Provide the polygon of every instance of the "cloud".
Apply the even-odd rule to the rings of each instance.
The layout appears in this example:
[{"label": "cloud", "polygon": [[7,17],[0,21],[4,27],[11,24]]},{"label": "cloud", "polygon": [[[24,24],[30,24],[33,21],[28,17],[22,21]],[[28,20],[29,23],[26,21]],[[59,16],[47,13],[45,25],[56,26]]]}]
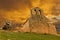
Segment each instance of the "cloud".
[{"label": "cloud", "polygon": [[[0,17],[3,19],[3,18],[7,18],[7,19],[14,19],[14,20],[17,20],[17,21],[20,20],[20,15],[22,18],[26,18],[30,16],[29,12],[30,13],[30,9],[29,8],[32,8],[37,6],[40,7],[44,11],[44,15],[49,15],[52,14],[52,11],[53,11],[52,8],[54,8],[55,4],[54,0],[0,0]],[[53,15],[55,15],[55,13],[53,13]],[[4,17],[2,18],[2,17]],[[26,9],[27,8],[27,9]],[[17,19],[18,19],[18,20]]]},{"label": "cloud", "polygon": [[15,9],[13,10],[18,9],[20,8],[21,10],[23,8],[24,9],[26,7],[31,7],[31,3],[30,0],[0,0],[0,9],[7,10]]}]

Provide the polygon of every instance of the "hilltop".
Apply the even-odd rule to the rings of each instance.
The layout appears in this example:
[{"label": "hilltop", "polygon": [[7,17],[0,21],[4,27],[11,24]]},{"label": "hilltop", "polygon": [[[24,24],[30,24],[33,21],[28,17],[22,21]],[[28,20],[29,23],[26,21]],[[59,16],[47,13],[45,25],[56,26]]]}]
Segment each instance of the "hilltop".
[{"label": "hilltop", "polygon": [[46,34],[41,34],[29,33],[23,33],[17,32],[19,33],[10,32],[6,32],[0,31],[0,40],[60,40],[60,37],[58,36]]}]

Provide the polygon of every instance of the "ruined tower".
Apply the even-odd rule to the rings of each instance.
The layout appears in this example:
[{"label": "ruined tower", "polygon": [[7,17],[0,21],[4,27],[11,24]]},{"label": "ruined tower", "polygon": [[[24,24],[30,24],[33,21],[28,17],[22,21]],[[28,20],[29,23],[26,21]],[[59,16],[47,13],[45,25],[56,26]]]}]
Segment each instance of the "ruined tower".
[{"label": "ruined tower", "polygon": [[31,29],[29,30],[32,32],[36,32],[39,33],[37,32],[44,33],[48,33],[48,30],[47,30],[49,26],[50,25],[46,22],[48,21],[46,17],[44,16],[41,9],[37,7],[35,9],[34,7],[31,11],[31,18],[29,20],[29,25]]},{"label": "ruined tower", "polygon": [[31,16],[28,20],[24,26],[26,26],[27,27],[26,25],[30,25],[28,27],[31,27],[30,28],[30,32],[38,33],[49,34],[56,34],[56,30],[54,25],[50,23],[47,22],[49,21],[43,14],[43,12],[40,8],[36,7],[32,9],[31,10]]}]

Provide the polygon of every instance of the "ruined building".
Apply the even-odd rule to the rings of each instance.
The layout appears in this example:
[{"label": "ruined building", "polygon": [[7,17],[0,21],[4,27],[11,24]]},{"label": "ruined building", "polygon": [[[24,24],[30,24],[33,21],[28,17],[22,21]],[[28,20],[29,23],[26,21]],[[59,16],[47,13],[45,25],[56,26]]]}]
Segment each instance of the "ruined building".
[{"label": "ruined building", "polygon": [[0,27],[2,27],[2,31],[3,30],[9,31],[16,32],[20,31],[20,28],[22,28],[22,24],[11,20],[7,20],[7,18],[4,22],[4,24]]},{"label": "ruined building", "polygon": [[15,31],[18,30],[16,31],[27,32],[31,32],[44,34],[56,34],[56,30],[55,25],[54,25],[51,23],[49,23],[49,19],[48,19],[44,16],[43,12],[40,8],[36,7],[32,9],[31,10],[31,14],[30,18],[28,18],[24,24],[21,24],[14,21],[8,21],[4,22],[6,23],[3,27],[4,30],[12,30],[10,31],[15,30]]},{"label": "ruined building", "polygon": [[32,9],[31,10],[31,16],[26,22],[24,25],[24,27],[23,27],[25,32],[29,32],[27,31],[37,33],[50,34],[56,34],[56,30],[55,25],[54,25],[50,23],[47,22],[49,22],[49,18],[48,20],[44,15],[43,12],[40,8],[36,7]]}]

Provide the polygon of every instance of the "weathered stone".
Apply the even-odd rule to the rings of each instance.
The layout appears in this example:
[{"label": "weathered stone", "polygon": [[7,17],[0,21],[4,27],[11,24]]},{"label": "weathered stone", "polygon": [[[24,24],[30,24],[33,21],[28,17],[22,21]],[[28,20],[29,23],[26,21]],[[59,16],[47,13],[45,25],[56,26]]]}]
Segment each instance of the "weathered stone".
[{"label": "weathered stone", "polygon": [[[31,16],[27,22],[26,23],[25,25],[24,23],[25,30],[26,28],[25,33],[28,29],[30,32],[38,33],[49,34],[56,34],[56,30],[54,25],[47,22],[49,21],[43,14],[43,12],[40,8],[36,7],[37,8],[33,8],[31,11]],[[27,27],[27,25],[28,25],[28,26]]]}]

